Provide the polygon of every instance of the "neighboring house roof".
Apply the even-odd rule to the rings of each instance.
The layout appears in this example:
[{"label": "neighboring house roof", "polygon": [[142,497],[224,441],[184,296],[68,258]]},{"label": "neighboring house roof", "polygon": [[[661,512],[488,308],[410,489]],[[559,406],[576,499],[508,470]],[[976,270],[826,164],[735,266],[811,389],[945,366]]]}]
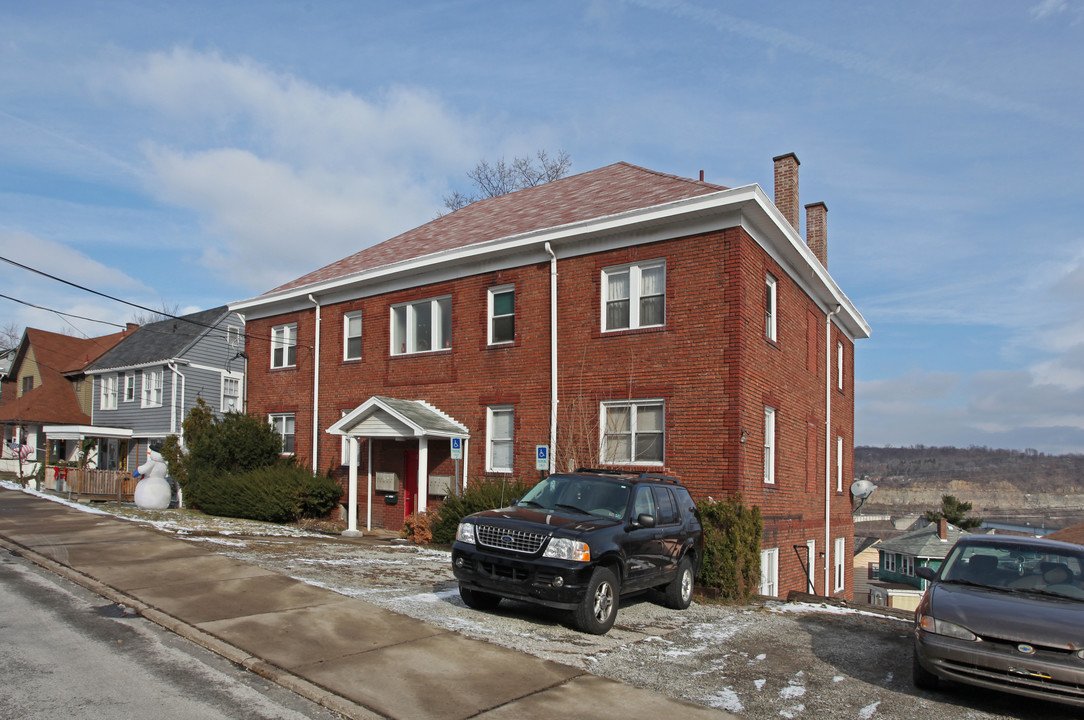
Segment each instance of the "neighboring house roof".
[{"label": "neighboring house roof", "polygon": [[17,349],[11,348],[13,349],[0,350],[0,377],[6,376],[9,371]]},{"label": "neighboring house roof", "polygon": [[939,523],[931,523],[924,527],[907,533],[898,537],[882,541],[879,548],[885,551],[913,556],[918,558],[943,559],[956,541],[962,536],[968,533],[951,524],[947,525],[946,538],[942,539],[938,534]]},{"label": "neighboring house roof", "polygon": [[623,162],[504,195],[475,202],[414,229],[319,269],[274,289],[271,293],[297,288],[401,261],[546,228],[554,227],[726,190],[721,186],[657,172]]},{"label": "neighboring house roof", "polygon": [[[127,331],[94,338],[79,338],[27,327],[11,367],[16,373],[31,350],[41,381],[40,385],[5,404],[0,409],[0,422],[52,423],[57,424],[90,424],[90,417],[80,409],[74,390],[66,377],[82,374],[90,363],[126,337]],[[18,382],[18,377],[12,377],[5,382]]]},{"label": "neighboring house roof", "polygon": [[129,335],[124,341],[103,355],[86,370],[90,374],[162,363],[182,356],[187,349],[217,324],[229,311],[225,305],[177,318],[171,318],[142,326]]},{"label": "neighboring house roof", "polygon": [[1080,523],[1045,535],[1043,538],[1084,545],[1084,523]]}]

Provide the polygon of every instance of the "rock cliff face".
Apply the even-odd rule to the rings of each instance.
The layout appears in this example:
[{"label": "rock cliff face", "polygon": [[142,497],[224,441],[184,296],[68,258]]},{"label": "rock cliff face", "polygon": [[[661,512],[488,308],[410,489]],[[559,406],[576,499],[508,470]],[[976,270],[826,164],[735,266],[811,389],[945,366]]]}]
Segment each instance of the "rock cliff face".
[{"label": "rock cliff face", "polygon": [[1084,521],[1084,456],[1054,456],[977,448],[855,448],[855,477],[868,479],[879,487],[861,509],[864,514],[884,514],[893,515],[920,514],[940,507],[942,495],[949,494],[972,504],[971,514],[990,520],[1000,520],[1052,527],[1060,527]]}]

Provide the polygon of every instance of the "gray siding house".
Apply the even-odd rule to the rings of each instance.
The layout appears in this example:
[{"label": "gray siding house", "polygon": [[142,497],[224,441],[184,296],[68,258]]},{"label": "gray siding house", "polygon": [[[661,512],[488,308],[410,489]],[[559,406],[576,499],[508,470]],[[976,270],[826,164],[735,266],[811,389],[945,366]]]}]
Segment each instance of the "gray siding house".
[{"label": "gray siding house", "polygon": [[101,469],[132,470],[142,463],[148,446],[173,434],[183,437],[182,422],[199,397],[217,414],[233,411],[244,411],[245,366],[243,318],[225,306],[141,326],[87,368],[85,373],[93,379],[92,423],[106,437],[113,436],[117,439],[99,459]]}]

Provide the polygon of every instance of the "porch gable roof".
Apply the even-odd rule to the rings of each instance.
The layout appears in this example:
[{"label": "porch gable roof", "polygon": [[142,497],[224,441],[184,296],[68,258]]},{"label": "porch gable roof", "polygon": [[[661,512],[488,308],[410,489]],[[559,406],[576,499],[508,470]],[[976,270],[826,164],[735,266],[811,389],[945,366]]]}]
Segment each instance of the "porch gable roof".
[{"label": "porch gable roof", "polygon": [[469,438],[469,432],[466,426],[424,401],[408,400],[378,396],[374,396],[348,413],[325,431],[330,434],[345,436],[398,438],[417,437]]}]

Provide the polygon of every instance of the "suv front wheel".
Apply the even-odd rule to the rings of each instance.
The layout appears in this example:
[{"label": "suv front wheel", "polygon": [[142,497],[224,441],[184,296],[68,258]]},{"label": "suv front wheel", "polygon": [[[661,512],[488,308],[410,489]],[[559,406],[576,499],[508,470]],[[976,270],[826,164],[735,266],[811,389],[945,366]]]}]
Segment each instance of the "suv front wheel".
[{"label": "suv front wheel", "polygon": [[620,592],[620,584],[613,572],[605,567],[596,567],[588,584],[585,597],[574,612],[575,623],[580,630],[587,633],[599,635],[604,634],[613,626],[618,609]]}]

